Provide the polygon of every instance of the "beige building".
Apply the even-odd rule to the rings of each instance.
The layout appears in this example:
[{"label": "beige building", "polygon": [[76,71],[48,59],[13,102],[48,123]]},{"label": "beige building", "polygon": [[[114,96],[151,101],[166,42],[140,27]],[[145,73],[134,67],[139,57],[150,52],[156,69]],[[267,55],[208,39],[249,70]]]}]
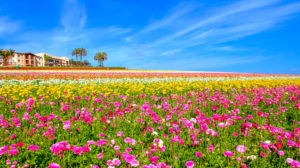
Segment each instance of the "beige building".
[{"label": "beige building", "polygon": [[[69,57],[64,57],[54,56],[47,53],[38,53],[34,55],[41,57],[42,58],[42,62],[41,66],[68,66],[69,64]],[[45,62],[45,60],[44,56],[47,55],[51,57],[53,59],[51,59],[47,62]]]},{"label": "beige building", "polygon": [[[11,67],[19,66],[20,67],[34,67],[53,66],[68,66],[69,64],[69,58],[67,57],[61,57],[55,56],[45,53],[39,53],[35,54],[31,53],[20,53],[14,52],[12,56],[8,57],[5,66],[3,60],[0,55],[0,66]],[[51,57],[51,59],[47,62],[45,62],[45,60],[44,56],[47,55]]]},{"label": "beige building", "polygon": [[32,67],[41,66],[42,57],[37,56],[31,53],[20,53],[14,52],[12,56],[8,57],[5,65],[4,66],[4,61],[1,57],[0,60],[0,66],[11,67],[17,66],[28,67]]}]

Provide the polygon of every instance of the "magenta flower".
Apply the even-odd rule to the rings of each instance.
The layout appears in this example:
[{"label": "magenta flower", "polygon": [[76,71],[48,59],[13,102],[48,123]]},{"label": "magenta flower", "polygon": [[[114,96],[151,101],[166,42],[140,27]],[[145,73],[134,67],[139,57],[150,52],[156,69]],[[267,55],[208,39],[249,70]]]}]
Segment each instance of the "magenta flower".
[{"label": "magenta flower", "polygon": [[187,161],[186,163],[186,167],[189,168],[193,168],[194,166],[194,162],[192,161]]},{"label": "magenta flower", "polygon": [[8,152],[8,146],[2,146],[4,147],[0,147],[0,156]]},{"label": "magenta flower", "polygon": [[290,140],[287,141],[287,146],[290,147],[296,146],[295,145],[296,143],[294,141]]},{"label": "magenta flower", "polygon": [[246,149],[244,145],[238,145],[236,149],[238,153],[244,153]]},{"label": "magenta flower", "polygon": [[97,159],[99,159],[103,158],[103,154],[101,153],[100,152],[97,156]]},{"label": "magenta flower", "polygon": [[199,158],[201,158],[202,154],[201,152],[196,152],[195,155]]},{"label": "magenta flower", "polygon": [[225,151],[224,154],[225,156],[230,157],[234,155],[234,153],[230,151]]},{"label": "magenta flower", "polygon": [[119,166],[121,165],[121,161],[117,158],[114,158],[112,161],[114,165]]},{"label": "magenta flower", "polygon": [[280,156],[284,156],[284,152],[282,151],[278,151],[278,155]]},{"label": "magenta flower", "polygon": [[9,155],[17,155],[19,151],[16,149],[12,149],[9,151]]},{"label": "magenta flower", "polygon": [[138,167],[139,165],[139,161],[137,160],[132,160],[130,163],[131,166],[134,167]]},{"label": "magenta flower", "polygon": [[39,150],[39,146],[35,145],[29,145],[28,148],[30,151],[34,151]]},{"label": "magenta flower", "polygon": [[150,159],[152,163],[156,163],[158,159],[158,157],[156,156],[152,156],[154,157],[150,157]]},{"label": "magenta flower", "polygon": [[56,163],[50,163],[49,168],[60,168],[60,165]]}]

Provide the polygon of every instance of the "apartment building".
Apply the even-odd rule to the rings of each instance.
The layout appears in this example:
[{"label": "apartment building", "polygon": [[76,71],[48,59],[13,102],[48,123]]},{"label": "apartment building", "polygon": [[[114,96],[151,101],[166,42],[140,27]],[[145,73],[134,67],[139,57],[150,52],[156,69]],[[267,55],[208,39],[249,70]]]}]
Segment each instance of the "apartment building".
[{"label": "apartment building", "polygon": [[[42,65],[40,66],[51,66],[49,67],[56,66],[68,66],[69,64],[69,57],[62,57],[51,55],[47,53],[37,53],[34,55],[41,57],[42,59]],[[46,62],[45,59],[45,55],[47,55],[51,57],[51,59],[50,60]]]},{"label": "apartment building", "polygon": [[[68,66],[69,64],[69,58],[67,57],[61,57],[55,56],[45,53],[39,53],[35,54],[31,53],[20,53],[14,52],[12,56],[8,57],[5,66],[4,64],[4,60],[3,60],[0,55],[0,66],[11,67],[19,66],[20,67],[34,67],[53,66]],[[50,60],[46,62],[44,56],[47,55],[51,57],[51,59]]]},{"label": "apartment building", "polygon": [[12,56],[8,57],[5,65],[4,66],[4,61],[1,57],[0,60],[0,66],[11,67],[17,66],[28,67],[32,67],[41,66],[41,64],[42,58],[39,56],[37,56],[32,53],[20,53],[14,52]]}]

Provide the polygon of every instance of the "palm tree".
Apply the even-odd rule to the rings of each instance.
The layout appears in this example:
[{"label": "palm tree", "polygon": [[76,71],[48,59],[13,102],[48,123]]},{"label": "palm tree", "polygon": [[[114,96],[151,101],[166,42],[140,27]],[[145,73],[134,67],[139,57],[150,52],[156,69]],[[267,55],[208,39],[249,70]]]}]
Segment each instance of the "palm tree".
[{"label": "palm tree", "polygon": [[87,60],[86,60],[83,61],[84,67],[91,65],[90,64]]},{"label": "palm tree", "polygon": [[76,61],[78,61],[78,56],[80,52],[80,49],[79,48],[75,48],[74,50],[73,48],[72,55],[72,56],[76,56]]},{"label": "palm tree", "polygon": [[73,66],[74,62],[74,60],[72,59],[69,60],[69,65],[71,65],[71,68]]},{"label": "palm tree", "polygon": [[101,67],[101,61],[100,63],[101,59],[101,52],[97,52],[94,57],[94,60],[98,61],[98,66]]},{"label": "palm tree", "polygon": [[11,49],[7,50],[1,50],[0,55],[2,58],[3,65],[6,65],[7,61],[7,59],[11,56],[12,56],[15,51]]},{"label": "palm tree", "polygon": [[103,53],[102,51],[101,58],[102,67],[104,67],[103,61],[104,62],[106,59],[107,61],[107,55],[104,51]]},{"label": "palm tree", "polygon": [[46,54],[44,54],[44,56],[45,66],[51,59],[52,61],[52,57]]},{"label": "palm tree", "polygon": [[80,48],[79,51],[80,58],[80,62],[82,62],[82,56],[87,56],[87,52],[85,48]]}]

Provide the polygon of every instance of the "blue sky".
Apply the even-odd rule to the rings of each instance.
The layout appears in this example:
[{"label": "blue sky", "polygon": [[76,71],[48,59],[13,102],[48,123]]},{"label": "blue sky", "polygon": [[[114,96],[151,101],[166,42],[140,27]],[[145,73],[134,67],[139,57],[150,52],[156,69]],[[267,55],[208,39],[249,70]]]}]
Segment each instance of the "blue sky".
[{"label": "blue sky", "polygon": [[52,55],[71,57],[72,48],[83,47],[87,49],[89,55],[84,58],[96,65],[98,63],[92,59],[97,51],[106,51],[109,57],[104,66],[124,66],[131,69],[192,70],[234,72],[269,73],[284,74],[300,74],[300,1],[266,0],[215,1],[205,0],[201,1],[155,0],[150,1],[130,0],[123,1],[95,0],[45,0],[41,1],[33,0],[0,0],[0,48],[11,48],[19,52],[46,52]]}]

